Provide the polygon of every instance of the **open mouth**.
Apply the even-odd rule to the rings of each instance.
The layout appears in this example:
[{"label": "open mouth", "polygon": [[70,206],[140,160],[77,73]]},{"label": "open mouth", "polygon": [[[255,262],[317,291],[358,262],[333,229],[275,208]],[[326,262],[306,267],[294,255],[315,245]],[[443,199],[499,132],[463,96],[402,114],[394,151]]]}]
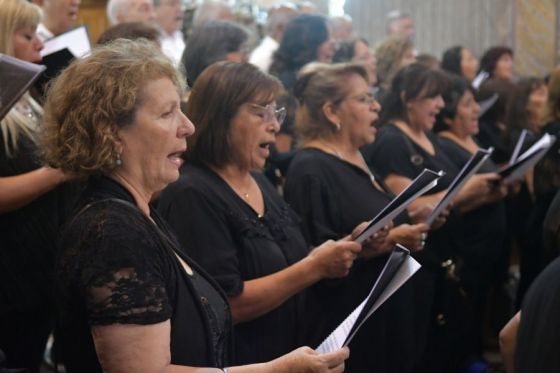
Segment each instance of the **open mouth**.
[{"label": "open mouth", "polygon": [[178,152],[172,153],[168,155],[168,159],[179,167],[183,164],[184,160],[183,162],[182,156],[184,153],[184,151],[180,151]]}]

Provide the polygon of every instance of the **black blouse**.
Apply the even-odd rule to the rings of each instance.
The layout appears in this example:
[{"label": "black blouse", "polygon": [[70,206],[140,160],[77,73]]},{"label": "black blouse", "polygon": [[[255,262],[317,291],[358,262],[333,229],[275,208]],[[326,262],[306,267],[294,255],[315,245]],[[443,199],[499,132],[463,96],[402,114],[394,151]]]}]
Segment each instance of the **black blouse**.
[{"label": "black blouse", "polygon": [[[245,281],[260,278],[280,271],[302,259],[308,254],[309,249],[301,232],[298,218],[261,173],[252,174],[262,191],[266,210],[262,217],[257,216],[254,210],[231,189],[228,184],[209,168],[188,164],[182,167],[180,179],[164,190],[159,200],[158,209],[177,233],[180,242],[186,253],[197,261],[220,285],[230,297],[241,294]],[[274,310],[254,320],[237,324],[235,328],[236,362],[240,364],[268,361],[286,353],[300,345],[299,333],[304,326],[299,324],[303,294],[297,294]]]},{"label": "black blouse", "polygon": [[[459,232],[461,235],[457,241],[461,246],[457,247],[462,256],[481,264],[489,266],[495,263],[501,253],[506,232],[506,215],[505,206],[503,200],[492,204],[488,204],[469,212],[463,214],[459,217],[462,228]],[[444,137],[440,137],[440,144],[442,149],[455,164],[457,167],[462,168],[467,162],[472,154],[452,140]],[[478,172],[479,174],[484,173],[496,172],[498,169],[497,165],[489,158],[481,167]]]},{"label": "black blouse", "polygon": [[[43,307],[50,307],[53,302],[53,283],[56,243],[59,236],[59,229],[71,211],[80,187],[76,184],[66,183],[37,198],[28,204],[14,211],[0,214],[0,318],[4,312],[24,312]],[[0,130],[0,177],[13,176],[33,171],[41,167],[36,144],[23,135],[19,136],[17,149],[11,157],[7,156],[2,133]]]},{"label": "black blouse", "polygon": [[[80,204],[81,210],[65,229],[61,243],[62,255],[58,261],[57,282],[57,298],[59,305],[59,339],[64,363],[68,372],[101,372],[89,328],[96,325],[125,324],[153,324],[171,320],[171,364],[220,367],[228,364],[231,322],[227,300],[208,276],[193,261],[178,250],[178,243],[161,218],[152,209],[151,214],[153,222],[141,213],[129,192],[113,180],[106,178],[91,180]],[[194,270],[194,277],[189,276],[175,255],[180,255]]]},{"label": "black blouse", "polygon": [[[436,186],[426,194],[433,194],[447,189],[460,170],[448,157],[440,146],[437,136],[428,131],[427,135],[435,150],[434,156],[427,152],[419,145],[410,139],[405,133],[392,123],[386,123],[379,131],[375,142],[367,146],[363,150],[365,159],[380,175],[384,179],[393,174],[413,179],[425,168],[435,171],[443,170],[446,174],[440,178]],[[429,234],[425,249],[416,255],[425,268],[438,269],[441,260],[453,255],[453,251],[456,246],[456,239],[457,233],[461,228],[455,214],[453,212],[448,218],[444,226]],[[435,252],[440,257],[434,256]]]},{"label": "black blouse", "polygon": [[[374,186],[369,174],[362,169],[337,157],[314,148],[305,148],[298,151],[290,166],[286,181],[285,198],[302,218],[305,234],[312,244],[316,245],[328,239],[338,239],[349,234],[361,222],[370,220],[395,197],[386,188],[382,191]],[[381,372],[386,371],[411,372],[415,362],[414,318],[408,313],[415,307],[412,294],[414,277],[387,301],[367,322],[350,345],[351,355],[346,368],[352,372]],[[385,263],[388,256],[383,256],[370,260],[357,260],[352,267],[350,274],[342,279],[322,281],[311,288],[308,294],[307,318],[313,327],[308,334],[306,342],[314,348],[366,297]],[[394,224],[399,225],[410,221],[405,211],[395,219]],[[384,187],[381,179],[376,177],[377,183]]]}]

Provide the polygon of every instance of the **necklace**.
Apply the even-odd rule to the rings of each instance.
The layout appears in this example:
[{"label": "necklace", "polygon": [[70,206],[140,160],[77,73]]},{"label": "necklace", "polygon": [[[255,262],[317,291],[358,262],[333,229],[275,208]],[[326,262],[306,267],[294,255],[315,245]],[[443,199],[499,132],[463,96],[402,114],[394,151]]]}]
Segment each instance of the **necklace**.
[{"label": "necklace", "polygon": [[353,162],[347,161],[344,157],[341,152],[340,152],[333,146],[323,141],[321,141],[317,143],[327,149],[330,153],[334,153],[338,158],[342,160],[353,164],[361,169],[367,173],[372,183],[375,183],[375,178],[368,166],[360,151],[358,149],[357,154],[359,159],[362,164],[360,165],[356,164]]}]

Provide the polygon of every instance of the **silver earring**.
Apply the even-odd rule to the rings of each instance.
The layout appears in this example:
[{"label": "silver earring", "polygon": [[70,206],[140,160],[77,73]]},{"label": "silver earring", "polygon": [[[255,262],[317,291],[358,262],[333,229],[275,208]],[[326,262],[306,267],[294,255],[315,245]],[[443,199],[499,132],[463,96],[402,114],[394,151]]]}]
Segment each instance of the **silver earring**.
[{"label": "silver earring", "polygon": [[334,123],[334,125],[336,129],[337,132],[341,130],[341,123]]},{"label": "silver earring", "polygon": [[118,166],[122,166],[123,163],[120,156],[120,153],[117,153],[117,157],[115,161],[115,165]]}]

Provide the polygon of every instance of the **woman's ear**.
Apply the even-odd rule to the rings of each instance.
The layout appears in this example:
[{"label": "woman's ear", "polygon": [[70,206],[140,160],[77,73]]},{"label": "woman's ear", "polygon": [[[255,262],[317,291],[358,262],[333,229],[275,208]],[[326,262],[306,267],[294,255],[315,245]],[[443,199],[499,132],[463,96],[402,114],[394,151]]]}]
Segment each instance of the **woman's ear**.
[{"label": "woman's ear", "polygon": [[451,118],[446,116],[446,117],[443,118],[443,122],[448,126],[451,127],[453,125],[454,119],[455,118]]},{"label": "woman's ear", "polygon": [[340,130],[340,126],[341,120],[337,113],[336,114],[336,109],[333,103],[329,101],[327,101],[327,102],[323,104],[322,109],[324,115],[330,123],[331,122],[337,129],[338,130]]}]

